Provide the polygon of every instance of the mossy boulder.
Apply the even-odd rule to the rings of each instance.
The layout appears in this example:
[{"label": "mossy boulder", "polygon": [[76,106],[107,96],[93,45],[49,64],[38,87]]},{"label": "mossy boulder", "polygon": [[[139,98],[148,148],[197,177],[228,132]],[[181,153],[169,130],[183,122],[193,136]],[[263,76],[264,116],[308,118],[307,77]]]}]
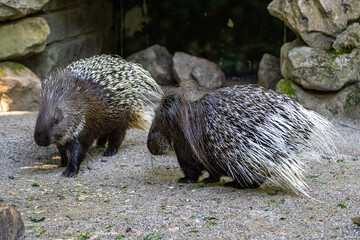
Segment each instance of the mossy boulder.
[{"label": "mossy boulder", "polygon": [[338,52],[334,51],[326,51],[322,49],[309,47],[297,41],[290,43],[286,43],[281,49],[281,69],[283,77],[291,80],[306,89],[324,91],[337,91],[341,89],[346,85],[351,83],[360,81],[360,48],[356,48],[346,52],[342,51]]},{"label": "mossy boulder", "polygon": [[41,90],[41,84],[40,80],[36,75],[23,65],[17,63],[11,62],[0,62],[0,112],[9,111],[19,111],[36,110],[38,106],[38,100]]},{"label": "mossy boulder", "polygon": [[4,60],[15,59],[24,56],[36,53],[43,51],[46,45],[46,37],[50,34],[50,30],[48,25],[44,19],[39,17],[32,17],[30,18],[26,18],[18,21],[12,22],[7,23],[0,26],[0,60]]},{"label": "mossy boulder", "polygon": [[316,111],[324,115],[331,116],[337,115],[351,118],[356,119],[360,119],[360,87],[357,83],[349,84],[339,91],[335,92],[327,92],[307,90],[304,89],[300,86],[292,81],[288,79],[282,79],[277,85],[276,91],[281,93],[287,95],[301,104],[305,107],[312,110]]}]

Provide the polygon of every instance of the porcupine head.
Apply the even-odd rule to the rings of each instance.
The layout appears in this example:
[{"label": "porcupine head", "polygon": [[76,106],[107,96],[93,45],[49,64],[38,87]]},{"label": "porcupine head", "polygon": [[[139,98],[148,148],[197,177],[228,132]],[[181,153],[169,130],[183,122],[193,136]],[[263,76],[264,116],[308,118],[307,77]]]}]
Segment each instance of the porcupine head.
[{"label": "porcupine head", "polygon": [[62,70],[58,70],[49,75],[44,81],[42,88],[39,113],[37,118],[34,135],[35,141],[39,146],[47,146],[51,144],[63,145],[74,136],[78,134],[83,126],[84,116],[86,107],[84,105],[88,104],[87,99],[81,99],[84,97],[78,92],[84,91],[83,87],[84,81],[80,81],[77,76],[66,71]]}]

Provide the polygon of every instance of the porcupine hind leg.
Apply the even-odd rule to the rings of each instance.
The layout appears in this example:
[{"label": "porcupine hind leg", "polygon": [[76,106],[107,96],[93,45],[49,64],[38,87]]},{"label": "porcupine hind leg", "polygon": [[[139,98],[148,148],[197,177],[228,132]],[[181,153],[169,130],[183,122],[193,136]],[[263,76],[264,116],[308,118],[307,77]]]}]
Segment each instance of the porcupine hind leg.
[{"label": "porcupine hind leg", "polygon": [[59,146],[57,147],[60,153],[61,159],[61,161],[59,167],[66,167],[67,165],[68,159],[66,154],[66,150],[65,146]]},{"label": "porcupine hind leg", "polygon": [[116,154],[124,139],[126,132],[126,128],[118,128],[110,134],[108,136],[108,146],[106,150],[103,155],[107,157],[110,156],[112,156]]},{"label": "porcupine hind leg", "polygon": [[78,173],[80,166],[81,162],[85,159],[86,153],[90,146],[93,140],[92,138],[92,141],[81,142],[78,138],[75,138],[65,144],[64,149],[65,147],[65,151],[68,155],[67,154],[68,159],[67,166],[66,170],[62,173],[62,176],[68,177],[72,177],[76,175]]},{"label": "porcupine hind leg", "polygon": [[106,144],[108,140],[108,136],[106,135],[105,135],[101,136],[101,137],[97,139],[97,144],[96,142],[97,146],[102,146]]}]

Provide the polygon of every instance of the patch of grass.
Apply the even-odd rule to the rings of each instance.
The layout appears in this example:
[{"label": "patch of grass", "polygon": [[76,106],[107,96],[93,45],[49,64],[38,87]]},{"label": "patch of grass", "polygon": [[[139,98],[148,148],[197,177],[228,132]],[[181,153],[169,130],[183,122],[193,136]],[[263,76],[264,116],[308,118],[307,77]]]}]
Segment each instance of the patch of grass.
[{"label": "patch of grass", "polygon": [[126,237],[123,235],[116,235],[115,239],[121,239]]},{"label": "patch of grass", "polygon": [[64,200],[66,197],[67,196],[61,195],[60,195],[58,199],[60,200]]},{"label": "patch of grass", "polygon": [[12,180],[16,177],[13,176],[8,176],[8,179]]},{"label": "patch of grass", "polygon": [[29,201],[31,201],[35,199],[35,197],[33,196],[29,196],[25,198]]},{"label": "patch of grass", "polygon": [[193,229],[189,231],[190,233],[194,232],[195,233],[200,231],[196,229]]},{"label": "patch of grass", "polygon": [[36,183],[34,183],[30,186],[35,187],[40,187],[40,185]]}]

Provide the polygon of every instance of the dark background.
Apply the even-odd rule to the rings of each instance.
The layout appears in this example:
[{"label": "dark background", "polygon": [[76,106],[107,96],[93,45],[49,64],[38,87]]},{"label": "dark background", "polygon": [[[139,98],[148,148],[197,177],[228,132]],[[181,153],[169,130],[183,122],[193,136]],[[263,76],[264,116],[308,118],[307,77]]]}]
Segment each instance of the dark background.
[{"label": "dark background", "polygon": [[[259,63],[263,54],[268,53],[279,57],[280,49],[284,42],[294,40],[295,36],[289,29],[285,30],[284,23],[269,14],[266,6],[272,1],[268,0],[190,0],[167,0],[163,1],[147,0],[125,1],[120,3],[125,13],[135,6],[140,6],[149,20],[141,31],[136,32],[133,36],[126,36],[122,38],[122,56],[127,56],[154,44],[158,44],[167,48],[171,54],[177,51],[181,51],[216,62],[222,69],[227,77],[240,76],[256,77]],[[232,20],[233,27],[227,25]],[[117,45],[121,44],[118,40]]]}]

